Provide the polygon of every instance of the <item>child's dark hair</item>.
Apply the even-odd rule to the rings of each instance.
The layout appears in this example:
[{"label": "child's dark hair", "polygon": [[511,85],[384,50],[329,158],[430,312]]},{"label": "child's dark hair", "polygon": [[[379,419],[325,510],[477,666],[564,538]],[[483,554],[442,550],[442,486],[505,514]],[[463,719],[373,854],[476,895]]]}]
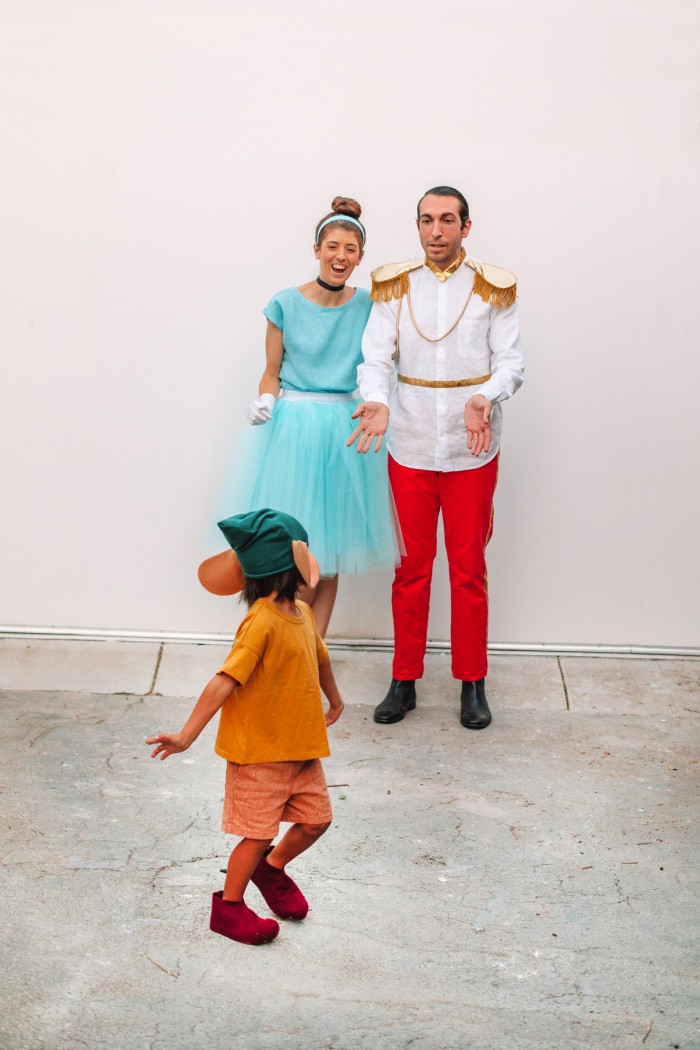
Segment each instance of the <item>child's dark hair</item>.
[{"label": "child's dark hair", "polygon": [[295,566],[288,570],[268,576],[254,579],[246,577],[244,586],[240,595],[240,600],[245,602],[250,608],[258,598],[269,596],[274,591],[278,592],[275,600],[285,599],[293,602],[299,588],[305,586],[305,582],[298,568]]}]

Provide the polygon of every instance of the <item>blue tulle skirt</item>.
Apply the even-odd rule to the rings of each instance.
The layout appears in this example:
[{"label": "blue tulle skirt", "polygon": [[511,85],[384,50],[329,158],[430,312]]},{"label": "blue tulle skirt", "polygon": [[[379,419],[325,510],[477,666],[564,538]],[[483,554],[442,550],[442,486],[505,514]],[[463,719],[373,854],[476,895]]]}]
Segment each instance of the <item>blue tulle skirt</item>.
[{"label": "blue tulle skirt", "polygon": [[319,563],[322,577],[392,568],[398,563],[400,544],[395,512],[388,482],[386,450],[361,454],[345,445],[356,425],[351,417],[358,400],[315,400],[309,395],[277,399],[271,421],[248,429],[237,455],[237,466],[226,496],[228,515],[268,507],[290,513],[303,524],[309,535],[309,547]]}]

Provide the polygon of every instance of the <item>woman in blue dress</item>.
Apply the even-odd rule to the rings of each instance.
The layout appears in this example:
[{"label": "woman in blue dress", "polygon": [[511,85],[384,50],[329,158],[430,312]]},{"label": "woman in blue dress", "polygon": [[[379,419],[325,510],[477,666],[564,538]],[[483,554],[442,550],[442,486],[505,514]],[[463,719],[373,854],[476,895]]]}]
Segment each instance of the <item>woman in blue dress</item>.
[{"label": "woman in blue dress", "polygon": [[309,532],[309,545],[319,562],[321,578],[315,592],[300,596],[312,604],[319,633],[325,636],[336,597],[339,573],[361,573],[371,569],[393,568],[399,557],[384,449],[372,456],[361,456],[345,445],[354,428],[351,417],[359,401],[354,396],[357,367],[361,360],[361,338],[372,305],[367,292],[346,284],[364,253],[365,236],[360,205],[350,198],[335,197],[331,212],[318,222],[313,250],[319,265],[319,276],[313,281],[281,291],[272,298],[263,311],[267,319],[266,366],[259,387],[259,397],[249,405],[247,421],[258,428],[249,462],[250,477],[246,494],[247,510],[268,506],[294,515]]}]

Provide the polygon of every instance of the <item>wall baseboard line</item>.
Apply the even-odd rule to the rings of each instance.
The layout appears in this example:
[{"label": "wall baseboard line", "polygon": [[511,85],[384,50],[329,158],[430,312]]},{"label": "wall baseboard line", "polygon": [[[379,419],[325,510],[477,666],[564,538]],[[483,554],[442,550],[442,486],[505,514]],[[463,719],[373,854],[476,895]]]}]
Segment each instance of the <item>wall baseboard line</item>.
[{"label": "wall baseboard line", "polygon": [[[213,644],[226,645],[231,643],[231,635],[215,633],[113,629],[6,626],[0,625],[0,638],[66,640],[90,642],[105,641],[209,645]],[[492,656],[577,656],[647,658],[654,659],[700,659],[700,648],[669,646],[631,645],[612,645],[500,642],[493,642],[487,647]],[[326,638],[329,649],[335,651],[368,651],[391,652],[393,648],[393,639],[341,638]],[[448,654],[450,649],[449,642],[434,640],[428,642],[427,651],[433,654]]]}]

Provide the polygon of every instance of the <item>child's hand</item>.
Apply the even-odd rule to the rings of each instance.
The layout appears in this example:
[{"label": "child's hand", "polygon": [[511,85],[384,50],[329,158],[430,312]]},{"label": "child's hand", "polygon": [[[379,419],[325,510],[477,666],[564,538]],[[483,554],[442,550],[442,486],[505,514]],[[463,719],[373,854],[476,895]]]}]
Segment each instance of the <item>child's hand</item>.
[{"label": "child's hand", "polygon": [[180,733],[162,733],[146,739],[146,745],[159,744],[151,754],[152,759],[160,756],[161,760],[166,759],[169,755],[182,752],[188,749],[191,745],[191,741],[187,741]]},{"label": "child's hand", "polygon": [[341,699],[338,706],[338,703],[329,707],[325,713],[325,722],[327,728],[338,720],[344,708],[345,707]]}]

